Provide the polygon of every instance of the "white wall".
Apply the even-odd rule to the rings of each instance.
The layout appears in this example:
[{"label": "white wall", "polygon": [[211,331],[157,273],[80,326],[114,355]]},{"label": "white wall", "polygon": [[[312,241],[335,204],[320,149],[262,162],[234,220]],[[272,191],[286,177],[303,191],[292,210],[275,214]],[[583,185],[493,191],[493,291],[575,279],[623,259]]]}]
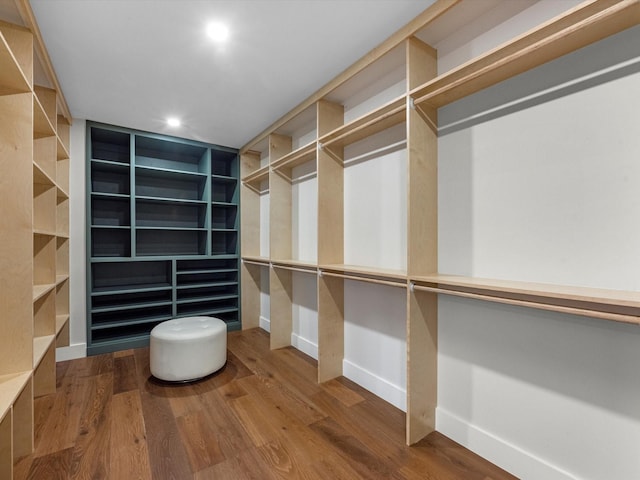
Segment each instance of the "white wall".
[{"label": "white wall", "polygon": [[[639,291],[640,287],[640,104],[640,26],[439,110],[439,271],[447,273]],[[640,330],[634,326],[574,316],[443,296],[439,299],[439,332],[437,429],[521,478],[640,479],[640,374]]]},{"label": "white wall", "polygon": [[86,124],[84,120],[74,119],[70,133],[70,185],[69,189],[70,201],[70,246],[70,346],[56,349],[56,361],[62,361],[86,356],[86,269],[85,200],[85,146]]}]

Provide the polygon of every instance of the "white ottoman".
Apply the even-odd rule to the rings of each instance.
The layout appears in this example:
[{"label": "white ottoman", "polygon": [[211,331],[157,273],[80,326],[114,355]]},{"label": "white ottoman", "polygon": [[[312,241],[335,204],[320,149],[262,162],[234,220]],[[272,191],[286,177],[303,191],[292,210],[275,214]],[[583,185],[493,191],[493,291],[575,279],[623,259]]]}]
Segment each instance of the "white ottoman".
[{"label": "white ottoman", "polygon": [[188,381],[200,379],[220,369],[226,361],[227,328],[224,321],[216,318],[200,316],[173,319],[159,324],[152,329],[150,336],[150,369],[153,376],[159,379],[167,381]]}]

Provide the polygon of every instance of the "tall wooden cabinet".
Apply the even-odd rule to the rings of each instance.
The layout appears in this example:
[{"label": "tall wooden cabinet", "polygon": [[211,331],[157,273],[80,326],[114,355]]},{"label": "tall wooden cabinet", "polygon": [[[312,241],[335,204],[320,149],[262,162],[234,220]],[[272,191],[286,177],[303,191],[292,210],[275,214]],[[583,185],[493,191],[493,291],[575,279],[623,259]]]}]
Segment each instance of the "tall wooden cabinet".
[{"label": "tall wooden cabinet", "polygon": [[226,321],[230,329],[239,328],[238,243],[239,228],[238,150],[89,122],[87,126],[87,216],[88,355],[147,345],[150,331],[157,323],[176,317],[195,315],[213,315]]},{"label": "tall wooden cabinet", "polygon": [[55,347],[69,345],[69,326],[69,124],[57,111],[57,94],[55,90],[33,84],[34,45],[32,33],[25,28],[0,22],[0,196],[1,239],[0,272],[0,445],[0,478],[12,478],[12,466],[15,459],[33,451],[33,398],[54,392],[56,383],[55,360]]},{"label": "tall wooden cabinet", "polygon": [[[406,291],[407,390],[406,441],[412,445],[435,428],[437,369],[438,294],[461,296],[638,324],[640,320],[640,294],[632,292],[453,276],[438,271],[438,191],[437,168],[438,108],[640,23],[640,4],[636,1],[587,1],[539,25],[448,69],[438,65],[437,51],[431,46],[458,31],[465,22],[483,15],[495,2],[439,0],[413,21],[242,148],[242,292],[244,329],[259,324],[261,296],[270,296],[271,348],[292,344],[292,271],[315,276],[317,284],[318,339],[318,380],[322,382],[342,374],[344,349],[345,279]],[[399,175],[377,179],[376,187],[361,185],[368,195],[384,195],[386,182],[395,182],[394,188],[407,194],[387,216],[402,232],[390,242],[396,250],[389,260],[371,254],[355,255],[347,239],[353,212],[346,201],[347,179],[351,188],[358,183],[357,176],[345,174],[353,164],[375,161],[380,151],[398,151]],[[292,213],[300,210],[290,188],[306,172],[314,173],[317,210],[305,212],[315,223],[306,231],[313,253],[299,254],[306,249],[294,245],[301,219],[292,220]],[[364,225],[372,242],[387,235],[389,226]]]}]

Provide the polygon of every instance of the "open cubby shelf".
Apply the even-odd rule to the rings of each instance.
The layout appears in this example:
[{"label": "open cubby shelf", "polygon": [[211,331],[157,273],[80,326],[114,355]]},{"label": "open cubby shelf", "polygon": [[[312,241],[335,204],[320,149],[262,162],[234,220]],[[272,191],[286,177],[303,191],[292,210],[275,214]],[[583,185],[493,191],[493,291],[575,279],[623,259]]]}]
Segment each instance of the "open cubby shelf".
[{"label": "open cubby shelf", "polygon": [[[0,21],[0,158],[0,167],[3,177],[0,187],[0,217],[2,221],[2,259],[0,301],[2,312],[0,319],[0,441],[0,477],[9,480],[14,476],[13,466],[19,458],[34,451],[34,398],[56,392],[55,347],[69,345],[63,334],[56,340],[57,333],[69,328],[69,263],[68,240],[61,238],[69,233],[69,147],[68,123],[63,115],[58,115],[58,106],[66,106],[63,97],[54,89],[33,84],[33,80],[49,84],[53,83],[46,68],[38,70],[38,59],[42,59],[42,47],[28,28]],[[16,21],[25,25],[33,25],[32,19],[23,18],[30,9],[19,8]],[[39,420],[46,421],[47,411]]]},{"label": "open cubby shelf", "polygon": [[[238,288],[228,284],[238,281],[238,251],[239,173],[237,150],[96,123],[87,122],[87,180],[91,209],[88,216],[88,321],[88,354],[94,354],[146,345],[151,327],[179,314],[178,301],[193,301],[213,313],[221,295],[237,309]],[[232,320],[238,322],[237,313]]]}]

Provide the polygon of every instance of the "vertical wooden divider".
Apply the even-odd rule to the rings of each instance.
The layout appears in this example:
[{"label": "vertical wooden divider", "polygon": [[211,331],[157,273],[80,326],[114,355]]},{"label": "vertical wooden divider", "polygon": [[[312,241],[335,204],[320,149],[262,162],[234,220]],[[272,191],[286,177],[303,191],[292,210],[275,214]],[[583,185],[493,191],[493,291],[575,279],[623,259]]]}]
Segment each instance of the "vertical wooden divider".
[{"label": "vertical wooden divider", "polygon": [[[241,217],[241,255],[260,256],[260,201],[259,194],[241,183],[241,203],[242,207],[240,211]],[[243,262],[241,266],[241,294],[242,329],[247,329],[259,326],[260,306],[260,282],[262,266],[247,264]],[[260,153],[249,151],[240,156],[240,178],[243,178],[260,167]]]},{"label": "vertical wooden divider", "polygon": [[[408,172],[407,270],[408,276],[437,272],[437,109],[415,108],[408,96],[407,111]],[[423,292],[416,292],[409,288],[407,292],[407,396],[406,441],[410,446],[435,429],[435,412],[437,404],[437,295]],[[406,39],[407,69],[407,85],[408,91],[437,76],[437,51],[414,37]]]},{"label": "vertical wooden divider", "polygon": [[[269,176],[270,200],[270,258],[284,260],[291,258],[292,237],[291,232],[291,184],[286,178],[270,169]],[[270,268],[270,348],[274,349],[283,347],[291,344],[292,321],[292,271]],[[271,164],[292,151],[292,137],[272,133],[269,137],[269,159]]]},{"label": "vertical wooden divider", "polygon": [[[344,124],[344,106],[320,99],[317,103],[317,129],[319,141],[317,151],[318,193],[318,265],[337,263],[343,263],[344,255],[344,184],[343,165],[322,149],[321,137]],[[319,276],[317,284],[318,314],[318,381],[323,382],[342,375],[342,365],[344,354],[344,279]],[[339,158],[343,158],[343,147],[333,151]]]}]

